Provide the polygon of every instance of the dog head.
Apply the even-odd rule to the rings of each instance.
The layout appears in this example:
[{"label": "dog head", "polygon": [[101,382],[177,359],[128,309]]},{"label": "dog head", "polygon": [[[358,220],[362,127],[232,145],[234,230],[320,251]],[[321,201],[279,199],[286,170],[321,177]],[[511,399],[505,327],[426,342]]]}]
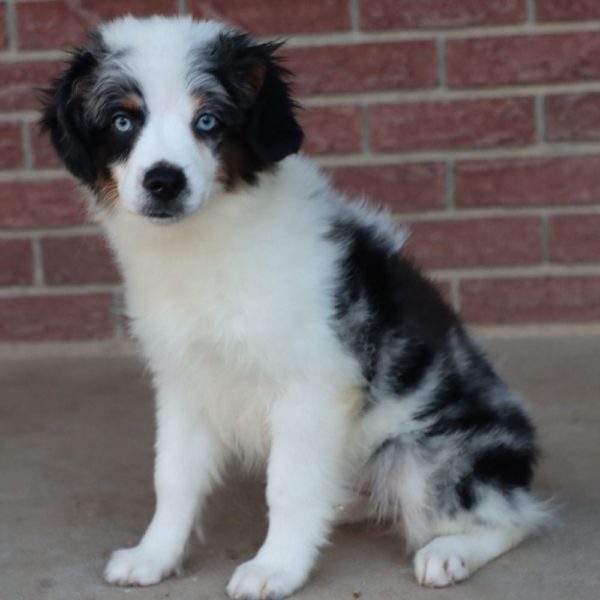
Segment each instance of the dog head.
[{"label": "dog head", "polygon": [[304,135],[294,116],[295,105],[290,96],[287,71],[274,55],[280,44],[257,42],[247,35],[212,21],[197,22],[186,18],[162,18],[138,19],[127,17],[100,26],[91,36],[88,46],[74,50],[68,67],[47,92],[41,124],[49,132],[54,146],[70,172],[92,189],[103,207],[120,203],[130,211],[163,222],[170,222],[193,213],[219,192],[255,182],[259,173],[272,168],[285,157],[299,150]]}]

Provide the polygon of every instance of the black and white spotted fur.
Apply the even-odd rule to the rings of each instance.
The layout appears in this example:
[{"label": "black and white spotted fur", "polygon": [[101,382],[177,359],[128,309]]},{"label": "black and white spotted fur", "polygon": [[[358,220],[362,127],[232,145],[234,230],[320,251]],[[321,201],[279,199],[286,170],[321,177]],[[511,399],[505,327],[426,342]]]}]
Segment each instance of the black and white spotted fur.
[{"label": "black and white spotted fur", "polygon": [[370,516],[403,524],[408,546],[415,553],[415,574],[422,585],[440,587],[465,579],[479,567],[514,546],[538,526],[544,514],[529,492],[536,458],[535,431],[518,397],[506,386],[434,287],[402,253],[403,235],[385,215],[341,197],[309,159],[297,154],[302,141],[285,69],[274,55],[278,45],[255,42],[251,37],[214,22],[159,18],[140,20],[129,17],[99,26],[87,47],[75,51],[67,69],[48,93],[42,121],[69,170],[90,190],[90,209],[104,228],[122,270],[131,324],[154,378],[157,398],[156,514],[138,546],[113,553],[105,572],[106,581],[126,585],[155,583],[176,571],[182,560],[186,541],[205,500],[232,456],[251,466],[266,465],[270,529],[257,557],[237,568],[226,589],[232,598],[279,598],[296,591],[307,579],[339,509],[366,498]]}]

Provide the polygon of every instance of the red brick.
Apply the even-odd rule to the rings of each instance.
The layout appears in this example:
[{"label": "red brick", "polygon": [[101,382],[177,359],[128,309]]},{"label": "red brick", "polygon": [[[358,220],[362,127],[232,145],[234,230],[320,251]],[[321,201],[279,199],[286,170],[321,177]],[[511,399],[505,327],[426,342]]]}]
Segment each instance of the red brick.
[{"label": "red brick", "polygon": [[596,140],[600,139],[600,93],[567,94],[550,96],[545,99],[546,132],[547,141],[577,141]]},{"label": "red brick", "polygon": [[18,229],[25,228],[48,227],[78,224],[85,221],[85,212],[74,182],[68,179],[62,180],[38,180],[28,181],[22,180],[4,181],[0,182],[0,228]]},{"label": "red brick", "polygon": [[45,281],[49,285],[75,285],[117,283],[119,279],[119,274],[112,256],[102,236],[82,236],[54,237],[43,239],[41,243]]},{"label": "red brick", "polygon": [[39,89],[47,87],[55,76],[56,77],[62,65],[59,61],[39,60],[41,61],[13,61],[0,63],[0,101],[0,110],[20,110],[37,109],[40,105]]},{"label": "red brick", "polygon": [[407,249],[415,256],[417,263],[427,268],[460,268],[490,266],[504,266],[533,264],[541,262],[541,221],[537,218],[512,218],[455,219],[440,221],[418,221],[410,224],[411,234],[408,241]]},{"label": "red brick", "polygon": [[600,201],[600,156],[582,156],[580,157],[560,157],[459,162],[456,166],[456,200],[459,207],[513,206],[517,207],[528,206],[588,204]]},{"label": "red brick", "polygon": [[282,54],[287,57],[286,64],[296,75],[294,90],[299,95],[356,92],[433,87],[437,80],[436,54],[434,42],[430,41],[409,41],[404,42],[370,43],[283,49]]},{"label": "red brick", "polygon": [[0,285],[4,286],[19,285],[28,285],[32,283],[33,279],[33,257],[31,243],[29,240],[0,240]]},{"label": "red brick", "polygon": [[369,110],[369,121],[372,148],[379,151],[461,148],[477,148],[528,144],[534,140],[534,109],[533,100],[529,98],[505,98],[472,100],[415,102],[372,106]]},{"label": "red brick", "polygon": [[41,133],[37,123],[29,123],[29,135],[30,139],[32,163],[34,167],[43,168],[54,168],[64,166],[50,142],[48,133]]},{"label": "red brick", "polygon": [[467,87],[566,82],[596,79],[600,76],[600,33],[574,33],[518,36],[484,37],[472,39],[449,41],[447,47],[448,84],[452,87]]},{"label": "red brick", "polygon": [[96,0],[51,0],[43,2],[35,0],[22,0],[16,4],[17,38],[19,47],[25,49],[37,49],[58,48],[80,44],[86,40],[86,32],[97,24],[101,20],[114,18],[129,13],[138,16],[148,16],[154,14],[177,14],[177,0],[127,0],[126,4],[119,0],[104,0],[100,3]]},{"label": "red brick", "polygon": [[445,165],[441,163],[414,163],[406,164],[372,165],[340,167],[329,169],[334,185],[349,196],[355,198],[365,197],[369,200],[389,206],[393,211],[415,211],[439,209],[444,207],[446,190],[445,181]]},{"label": "red brick", "polygon": [[300,2],[293,0],[263,0],[259,2],[244,0],[188,0],[186,10],[196,17],[223,20],[255,34],[293,33],[310,32],[308,33],[348,30],[351,26],[350,2],[346,0],[304,0]]},{"label": "red brick", "polygon": [[591,19],[596,19],[600,18],[600,3],[596,0],[537,0],[536,5],[536,14],[537,20],[541,22],[564,21],[571,21]]},{"label": "red brick", "polygon": [[361,135],[361,108],[354,106],[329,106],[325,107],[312,107],[299,111],[298,116],[305,133],[304,151],[314,155],[330,153],[346,153],[360,151],[362,146]]},{"label": "red brick", "polygon": [[23,166],[22,132],[20,123],[10,122],[0,122],[0,168],[14,168]]},{"label": "red brick", "polygon": [[361,0],[361,28],[369,30],[379,30],[427,27],[431,28],[440,27],[459,27],[477,25],[515,23],[523,21],[526,16],[525,0],[497,0],[493,1],[471,0]]},{"label": "red brick", "polygon": [[7,341],[89,340],[110,338],[113,334],[112,299],[111,294],[86,294],[88,295],[30,296],[14,298],[0,298],[0,340]]},{"label": "red brick", "polygon": [[563,215],[550,218],[549,225],[549,245],[550,257],[552,261],[562,263],[591,262],[600,262],[600,214],[589,214],[587,215]]},{"label": "red brick", "polygon": [[483,324],[577,322],[600,320],[600,277],[532,277],[520,279],[512,278],[493,280],[469,280],[461,282],[460,288],[462,313],[468,322]]}]

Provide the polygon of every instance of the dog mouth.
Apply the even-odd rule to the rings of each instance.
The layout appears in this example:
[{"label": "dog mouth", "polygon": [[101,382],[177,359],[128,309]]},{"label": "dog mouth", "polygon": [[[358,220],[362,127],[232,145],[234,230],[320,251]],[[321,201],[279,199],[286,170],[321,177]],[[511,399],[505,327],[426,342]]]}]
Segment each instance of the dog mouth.
[{"label": "dog mouth", "polygon": [[166,225],[179,221],[185,217],[187,213],[181,201],[177,201],[169,203],[147,202],[141,211],[141,215],[145,217],[154,223]]},{"label": "dog mouth", "polygon": [[144,213],[144,216],[154,223],[162,225],[166,225],[175,223],[183,219],[186,215],[182,212],[175,212],[164,210],[153,210]]}]

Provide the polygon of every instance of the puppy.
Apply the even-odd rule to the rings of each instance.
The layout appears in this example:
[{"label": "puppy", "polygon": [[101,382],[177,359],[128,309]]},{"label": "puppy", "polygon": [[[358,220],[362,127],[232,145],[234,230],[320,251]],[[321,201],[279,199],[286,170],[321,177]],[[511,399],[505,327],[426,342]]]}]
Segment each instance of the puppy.
[{"label": "puppy", "polygon": [[386,216],[340,197],[310,160],[298,154],[304,136],[296,120],[286,70],[274,55],[279,44],[265,43],[217,22],[175,18],[124,18],[101,25],[85,48],[75,49],[68,68],[48,92],[42,122],[67,168],[91,191],[91,205],[114,250],[124,278],[128,313],[155,383],[157,425],[155,477],[156,512],[138,546],[114,552],[105,570],[106,581],[122,585],[152,585],[178,570],[194,522],[230,458],[238,457],[247,465],[266,464],[269,531],[256,557],[236,569],[226,589],[231,598],[279,598],[291,594],[307,580],[340,503],[366,495],[371,517],[403,522],[408,548],[415,553],[415,576],[422,586],[443,587],[465,579],[478,568],[520,542],[538,526],[545,514],[529,492],[536,455],[534,429],[517,396],[505,385],[436,290],[401,253],[404,236]]}]

